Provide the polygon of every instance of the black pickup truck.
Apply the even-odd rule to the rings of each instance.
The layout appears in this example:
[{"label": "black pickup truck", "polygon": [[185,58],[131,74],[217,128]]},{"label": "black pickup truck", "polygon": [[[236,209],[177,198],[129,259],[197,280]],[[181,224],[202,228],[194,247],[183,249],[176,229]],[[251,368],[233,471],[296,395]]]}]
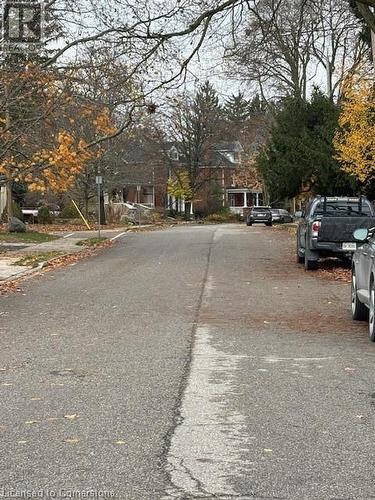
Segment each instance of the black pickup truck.
[{"label": "black pickup truck", "polygon": [[327,197],[317,196],[307,206],[300,219],[297,231],[297,259],[299,263],[304,263],[306,271],[318,268],[318,258],[331,256],[345,258],[350,258],[358,245],[353,236],[354,230],[358,228],[370,228],[375,226],[375,215],[373,205],[364,197],[355,198],[345,197]]}]

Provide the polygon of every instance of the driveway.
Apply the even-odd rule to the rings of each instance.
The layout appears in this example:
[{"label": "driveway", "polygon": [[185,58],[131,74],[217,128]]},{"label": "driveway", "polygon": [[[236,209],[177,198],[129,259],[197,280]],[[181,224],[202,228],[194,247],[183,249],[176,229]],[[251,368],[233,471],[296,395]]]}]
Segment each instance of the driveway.
[{"label": "driveway", "polygon": [[112,248],[94,258],[27,282],[24,293],[0,298],[0,392],[3,404],[0,410],[0,428],[3,452],[0,459],[1,484],[5,491],[38,490],[47,498],[69,498],[68,491],[80,492],[90,490],[111,492],[121,499],[271,498],[302,499],[366,499],[375,497],[373,465],[374,447],[374,346],[366,340],[366,325],[352,323],[349,311],[349,285],[315,278],[294,263],[293,244],[283,233],[269,228],[228,225],[220,226],[185,226],[159,232],[127,234]]}]

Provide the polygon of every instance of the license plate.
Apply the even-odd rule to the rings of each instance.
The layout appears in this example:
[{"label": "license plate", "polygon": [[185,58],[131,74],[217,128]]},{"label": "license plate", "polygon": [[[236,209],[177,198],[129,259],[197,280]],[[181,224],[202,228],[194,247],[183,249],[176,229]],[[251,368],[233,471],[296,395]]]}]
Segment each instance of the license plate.
[{"label": "license plate", "polygon": [[357,246],[356,243],[344,243],[343,242],[342,247],[343,250],[352,251],[356,250]]}]

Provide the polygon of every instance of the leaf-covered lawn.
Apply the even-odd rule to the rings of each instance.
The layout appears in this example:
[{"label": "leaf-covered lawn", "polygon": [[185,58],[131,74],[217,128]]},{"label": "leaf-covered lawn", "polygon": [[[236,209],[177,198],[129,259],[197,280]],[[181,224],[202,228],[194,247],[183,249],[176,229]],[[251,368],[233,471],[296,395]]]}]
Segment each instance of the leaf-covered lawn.
[{"label": "leaf-covered lawn", "polygon": [[20,266],[30,266],[34,268],[38,266],[41,262],[47,262],[52,259],[64,255],[63,252],[51,251],[52,252],[37,253],[25,256],[21,258],[17,261],[13,263],[13,265]]},{"label": "leaf-covered lawn", "polygon": [[0,243],[4,242],[7,243],[41,243],[50,241],[54,240],[58,238],[57,236],[46,233],[32,232],[31,231],[24,233],[18,233],[0,232]]},{"label": "leaf-covered lawn", "polygon": [[90,238],[78,241],[76,244],[80,246],[96,246],[101,244],[107,241],[108,239],[105,237],[94,237]]}]

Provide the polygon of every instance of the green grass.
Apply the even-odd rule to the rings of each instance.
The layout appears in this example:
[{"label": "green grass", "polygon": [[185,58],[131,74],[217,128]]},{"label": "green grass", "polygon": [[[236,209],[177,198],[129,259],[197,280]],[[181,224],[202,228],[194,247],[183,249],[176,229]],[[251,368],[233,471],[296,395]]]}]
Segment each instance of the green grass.
[{"label": "green grass", "polygon": [[34,232],[29,231],[31,232],[19,233],[0,232],[0,242],[13,243],[41,243],[45,242],[52,241],[59,237],[46,233],[42,233]]},{"label": "green grass", "polygon": [[37,253],[22,257],[22,258],[12,264],[18,266],[30,266],[34,268],[38,266],[41,262],[46,262],[54,258],[64,255],[64,252],[50,251],[52,252]]},{"label": "green grass", "polygon": [[98,245],[108,240],[106,237],[92,237],[94,238],[90,238],[78,241],[76,244],[80,246],[89,246],[89,247]]}]

